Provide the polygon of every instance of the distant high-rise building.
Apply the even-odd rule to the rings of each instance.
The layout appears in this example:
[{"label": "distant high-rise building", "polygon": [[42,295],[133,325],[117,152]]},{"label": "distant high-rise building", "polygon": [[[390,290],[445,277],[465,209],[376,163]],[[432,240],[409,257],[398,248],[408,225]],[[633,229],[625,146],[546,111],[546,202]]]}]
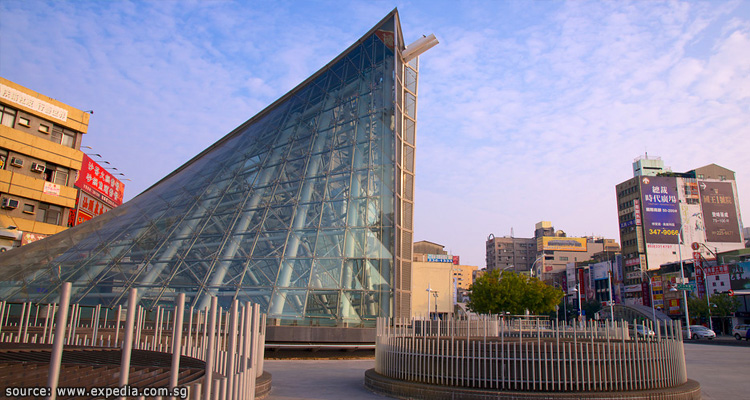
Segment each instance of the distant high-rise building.
[{"label": "distant high-rise building", "polygon": [[624,302],[641,304],[643,296],[642,271],[658,269],[662,264],[701,257],[712,260],[717,252],[728,251],[744,247],[743,234],[740,228],[741,220],[734,171],[712,164],[683,173],[675,173],[663,167],[663,162],[658,158],[637,157],[633,164],[634,177],[616,185],[620,237],[623,257]]},{"label": "distant high-rise building", "polygon": [[664,166],[664,163],[661,157],[653,157],[649,158],[647,154],[644,156],[640,156],[633,161],[633,173],[634,177],[641,176],[655,176],[667,172],[671,172],[670,168]]},{"label": "distant high-rise building", "polygon": [[554,280],[551,275],[560,273],[565,270],[567,263],[588,261],[595,257],[606,257],[602,254],[608,252],[613,254],[619,252],[619,247],[613,239],[606,239],[595,237],[568,237],[564,231],[555,229],[550,221],[540,221],[535,226],[535,238],[525,238],[507,237],[497,238],[490,234],[486,243],[486,254],[487,270],[512,268],[514,271],[527,273],[549,282]]},{"label": "distant high-rise building", "polygon": [[[415,257],[420,256],[424,256],[429,254],[438,255],[445,255],[449,254],[444,250],[444,245],[422,240],[424,241],[415,242],[413,246],[413,252]],[[415,261],[422,261],[415,258],[414,262]]]},{"label": "distant high-rise building", "polygon": [[507,236],[501,237],[496,237],[490,234],[486,242],[486,268],[488,272],[494,269],[508,269],[517,272],[529,272],[536,258],[537,250],[536,238],[519,238]]}]

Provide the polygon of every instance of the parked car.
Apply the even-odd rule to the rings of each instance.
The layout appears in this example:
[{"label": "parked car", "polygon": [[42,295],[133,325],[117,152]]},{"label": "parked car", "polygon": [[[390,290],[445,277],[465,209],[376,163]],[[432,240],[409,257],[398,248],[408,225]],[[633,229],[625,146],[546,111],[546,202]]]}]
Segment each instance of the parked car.
[{"label": "parked car", "polygon": [[749,341],[747,334],[750,329],[750,324],[741,324],[743,325],[738,325],[732,328],[732,334],[737,340],[741,340],[743,338],[744,338]]},{"label": "parked car", "polygon": [[647,337],[651,338],[655,337],[655,332],[651,329],[645,325],[637,324],[634,329],[636,335],[641,338],[645,338]]},{"label": "parked car", "polygon": [[687,339],[691,339],[695,340],[700,339],[708,339],[710,340],[716,337],[716,335],[714,331],[701,325],[690,325],[690,336],[688,336],[687,328],[683,328],[683,337]]}]

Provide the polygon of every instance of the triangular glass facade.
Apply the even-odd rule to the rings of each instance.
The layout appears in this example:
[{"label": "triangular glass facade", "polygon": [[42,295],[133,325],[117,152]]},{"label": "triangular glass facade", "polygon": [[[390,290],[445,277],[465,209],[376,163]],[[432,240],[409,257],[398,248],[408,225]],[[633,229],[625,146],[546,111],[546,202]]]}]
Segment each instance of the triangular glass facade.
[{"label": "triangular glass facade", "polygon": [[401,60],[402,44],[398,15],[395,10],[363,38],[305,82],[133,200],[89,222],[0,256],[0,300],[56,302],[61,281],[73,282],[72,301],[111,307],[125,303],[129,287],[139,287],[140,303],[148,307],[171,304],[179,293],[185,293],[191,306],[206,307],[211,296],[218,296],[220,305],[227,308],[233,299],[259,303],[272,319],[302,324],[323,325],[360,324],[372,327],[376,317],[398,315],[399,301],[408,301],[410,271],[416,89],[416,60],[404,65]]}]

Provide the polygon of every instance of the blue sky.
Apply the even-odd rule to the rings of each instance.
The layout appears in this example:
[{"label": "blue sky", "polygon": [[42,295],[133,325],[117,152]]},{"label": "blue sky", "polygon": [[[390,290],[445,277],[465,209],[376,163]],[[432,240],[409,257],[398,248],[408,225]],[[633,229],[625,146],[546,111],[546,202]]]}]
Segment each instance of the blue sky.
[{"label": "blue sky", "polygon": [[433,32],[442,43],[421,56],[418,120],[415,239],[441,243],[466,264],[484,266],[484,243],[488,234],[531,237],[535,223],[546,219],[572,236],[598,235],[619,240],[614,185],[632,177],[632,160],[640,155],[659,156],[675,171],[681,172],[715,162],[736,172],[742,212],[750,211],[750,1],[670,2],[644,1],[538,1],[155,1],[151,2],[3,0],[0,4],[0,76],[83,110],[95,110],[84,143],[126,175],[126,199],[132,198],[287,92],[353,43],[393,8],[398,7],[407,43]]}]

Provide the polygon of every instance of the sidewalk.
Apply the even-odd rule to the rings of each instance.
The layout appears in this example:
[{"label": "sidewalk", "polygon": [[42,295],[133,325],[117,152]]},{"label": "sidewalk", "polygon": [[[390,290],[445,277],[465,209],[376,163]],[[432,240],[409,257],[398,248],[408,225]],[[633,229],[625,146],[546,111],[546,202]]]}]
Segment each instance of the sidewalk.
[{"label": "sidewalk", "polygon": [[316,399],[321,400],[384,399],[388,398],[368,391],[364,386],[364,372],[368,369],[373,368],[375,364],[374,359],[343,360],[264,360],[264,370],[272,374],[272,390],[266,400]]}]

